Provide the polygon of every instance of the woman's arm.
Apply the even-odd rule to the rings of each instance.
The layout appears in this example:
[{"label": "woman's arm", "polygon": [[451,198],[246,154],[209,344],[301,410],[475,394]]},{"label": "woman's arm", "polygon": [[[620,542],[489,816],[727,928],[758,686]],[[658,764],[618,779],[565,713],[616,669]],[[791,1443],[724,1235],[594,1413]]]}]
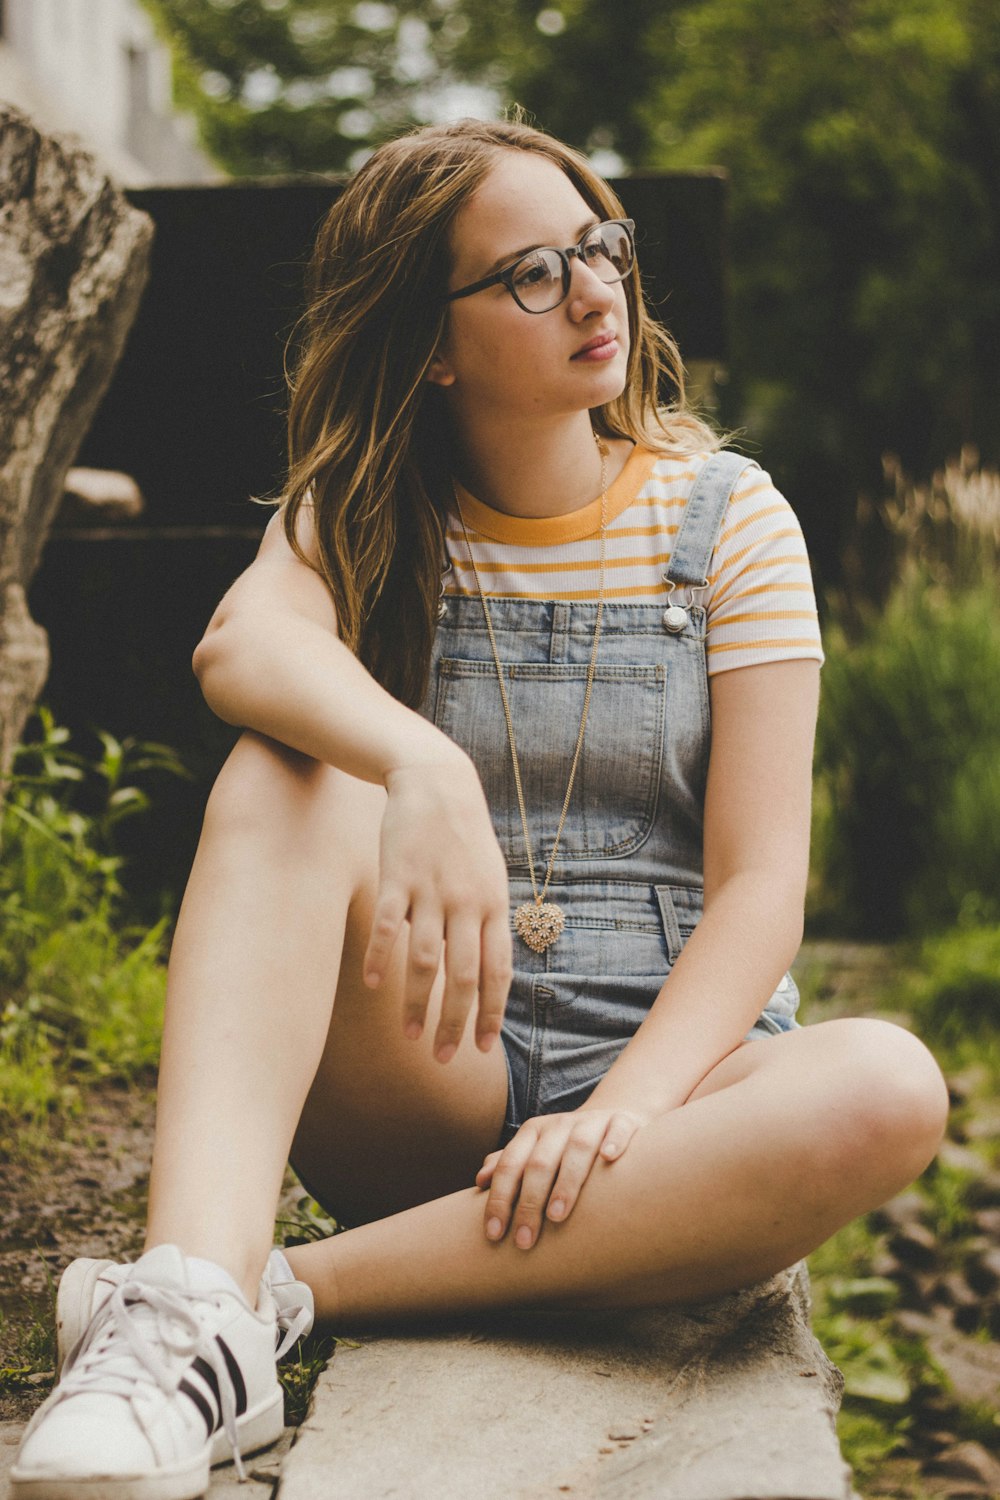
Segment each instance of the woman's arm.
[{"label": "woman's arm", "polygon": [[[295,555],[276,515],[268,525],[256,559],[224,596],[195,652],[193,664],[208,705],[226,722],[259,732],[360,779],[385,785],[388,795],[380,836],[379,886],[364,963],[365,982],[374,989],[381,982],[404,924],[408,924],[406,1000],[400,1023],[409,1037],[419,1037],[443,951],[446,983],[433,1051],[441,1062],[449,1061],[461,1040],[470,1009],[476,1006],[476,1045],[487,1051],[499,1034],[512,974],[507,873],[475,764],[456,743],[381,687],[339,638],[333,598],[321,574]],[[308,558],[316,561],[311,516],[303,510],[297,534]]]},{"label": "woman's arm", "polygon": [[801,940],[809,848],[812,760],[819,687],[819,665],[814,660],[791,660],[721,672],[711,678],[712,738],[705,808],[704,855],[704,912],[642,1026],[592,1094],[587,1107],[619,1107],[655,1114],[681,1105],[710,1069],[743,1040],[797,952]]},{"label": "woman's arm", "polygon": [[[391,770],[428,761],[447,761],[453,765],[467,757],[454,742],[383,689],[339,638],[333,598],[320,572],[297,557],[288,542],[278,513],[269,522],[255,560],[224,595],[194,653],[193,667],[209,707],[227,723],[255,730],[366,781],[384,784]],[[316,560],[316,549],[309,506],[299,510],[298,538],[311,562]]]}]

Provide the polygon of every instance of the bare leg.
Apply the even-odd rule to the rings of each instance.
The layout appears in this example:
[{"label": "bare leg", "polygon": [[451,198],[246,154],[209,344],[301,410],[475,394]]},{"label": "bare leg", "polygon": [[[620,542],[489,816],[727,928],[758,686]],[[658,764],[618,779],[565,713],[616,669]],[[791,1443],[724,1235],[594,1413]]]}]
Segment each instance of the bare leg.
[{"label": "bare leg", "polygon": [[778,1272],[818,1246],[844,1223],[884,1201],[919,1175],[932,1159],[945,1129],[948,1101],[941,1071],[924,1045],[902,1028],[876,1020],[837,1020],[741,1047],[717,1064],[684,1106],[645,1126],[617,1163],[597,1164],[571,1217],[563,1224],[546,1222],[536,1247],[526,1252],[513,1247],[513,1229],[499,1246],[487,1242],[483,1230],[485,1194],[469,1189],[289,1254],[297,1274],[312,1283],[319,1316],[347,1327],[428,1314],[517,1305],[641,1305],[704,1300]]},{"label": "bare leg", "polygon": [[[547,1227],[531,1252],[486,1242],[482,1226],[484,1196],[466,1185],[497,1138],[506,1095],[499,1049],[484,1056],[467,1042],[445,1068],[430,1058],[434,1016],[420,1044],[402,1038],[402,952],[377,994],[362,986],[359,971],[377,879],[377,835],[385,793],[254,735],[243,736],[213,792],[172,955],[148,1243],[167,1240],[226,1265],[252,1293],[270,1243],[273,1211],[290,1142],[308,1180],[351,1221],[379,1220],[289,1256],[315,1291],[321,1316],[360,1322],[486,1306],[568,1302],[636,1303],[698,1300],[780,1270],[917,1176],[934,1156],[947,1116],[947,1093],[938,1068],[924,1046],[900,1028],[876,1021],[835,1021],[739,1048],[718,1064],[683,1107],[644,1128],[618,1163],[598,1166],[568,1222]],[[431,1006],[440,1005],[440,973]]]},{"label": "bare leg", "polygon": [[[407,1203],[466,1183],[498,1135],[507,1092],[500,1049],[484,1055],[467,1039],[449,1065],[436,1064],[429,1049],[444,982],[438,974],[424,1039],[414,1044],[402,1037],[402,943],[397,945],[397,968],[374,993],[360,985],[359,933],[377,870],[378,835],[386,792],[252,733],[243,734],[217,780],[180,914],[169,965],[167,1011],[160,1074],[147,1247],[167,1241],[224,1265],[252,1295],[272,1241],[274,1211],[294,1131],[326,1044],[334,1000],[354,1017],[351,1085],[365,1104],[366,1161],[390,1159],[401,1134],[412,1156],[429,1164],[428,1185],[411,1179]],[[385,1061],[399,1058],[399,1098],[385,1089]],[[339,980],[346,933],[355,990]],[[401,1132],[399,1100],[406,1104]]]}]

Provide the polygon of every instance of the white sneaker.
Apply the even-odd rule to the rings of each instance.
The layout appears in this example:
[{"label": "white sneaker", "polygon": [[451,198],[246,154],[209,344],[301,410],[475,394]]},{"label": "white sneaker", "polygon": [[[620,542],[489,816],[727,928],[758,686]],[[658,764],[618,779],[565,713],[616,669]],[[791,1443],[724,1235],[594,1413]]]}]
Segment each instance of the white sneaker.
[{"label": "white sneaker", "polygon": [[10,1478],[10,1500],[177,1500],[192,1500],[208,1489],[210,1466],[233,1457],[241,1480],[245,1475],[241,1454],[273,1444],[283,1432],[283,1393],[275,1371],[276,1309],[265,1287],[255,1310],[232,1288],[191,1288],[184,1256],[176,1246],[161,1245],[146,1253],[113,1284],[66,1360],[61,1380],[27,1426]]},{"label": "white sneaker", "polygon": [[[91,1319],[116,1286],[126,1279],[133,1268],[130,1264],[85,1257],[72,1261],[60,1278],[56,1302],[57,1376],[73,1347],[86,1330]],[[277,1343],[275,1358],[279,1361],[312,1329],[314,1321],[314,1298],[308,1284],[288,1278],[287,1263],[280,1251],[272,1251],[261,1279],[261,1290],[270,1292],[277,1310]]]}]

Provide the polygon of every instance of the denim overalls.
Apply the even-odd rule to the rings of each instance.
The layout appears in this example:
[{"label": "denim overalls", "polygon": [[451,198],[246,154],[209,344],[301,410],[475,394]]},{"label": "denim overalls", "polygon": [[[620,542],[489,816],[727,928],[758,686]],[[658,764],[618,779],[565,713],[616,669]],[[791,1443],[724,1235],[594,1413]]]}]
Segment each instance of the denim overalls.
[{"label": "denim overalls", "polygon": [[[514,934],[514,978],[501,1033],[510,1077],[504,1142],[527,1117],[579,1107],[640,1025],[703,910],[703,811],[711,732],[705,645],[706,612],[700,599],[731,490],[751,461],[726,451],[706,461],[683,513],[659,602],[605,602],[596,668],[582,754],[547,896],[566,912],[566,929],[545,952],[535,953]],[[579,730],[597,609],[593,601],[540,601],[488,596],[488,601],[510,704],[539,892],[552,850]],[[504,712],[481,601],[476,597],[450,597],[442,603],[423,714],[468,752],[479,772],[510,875],[511,913],[532,894]],[[799,996],[791,975],[785,975],[748,1036],[767,1036],[795,1028]],[[685,606],[686,621],[664,620],[668,601]]]}]

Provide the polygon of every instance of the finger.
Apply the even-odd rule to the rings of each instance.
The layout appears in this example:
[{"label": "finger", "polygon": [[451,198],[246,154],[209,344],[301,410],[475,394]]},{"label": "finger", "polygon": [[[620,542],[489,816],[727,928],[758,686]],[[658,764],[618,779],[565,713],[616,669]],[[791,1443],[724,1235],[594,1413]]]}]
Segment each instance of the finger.
[{"label": "finger", "polygon": [[602,1120],[598,1117],[591,1123],[582,1115],[574,1125],[563,1152],[558,1176],[550,1192],[546,1216],[555,1223],[567,1218],[575,1205],[597,1158],[605,1134]]},{"label": "finger", "polygon": [[379,888],[374,907],[371,930],[362,968],[365,984],[374,989],[384,978],[395,943],[409,907],[409,896],[403,888],[394,884],[387,883]]},{"label": "finger", "polygon": [[489,1051],[499,1036],[513,975],[512,943],[507,906],[487,918],[483,925],[481,936],[481,965],[479,979],[479,1004],[476,1028],[476,1044],[484,1052]]},{"label": "finger", "polygon": [[550,1126],[540,1138],[524,1170],[514,1217],[514,1243],[519,1249],[528,1250],[534,1245],[538,1237],[547,1203],[559,1170],[570,1132],[568,1125],[563,1128]]},{"label": "finger", "polygon": [[633,1116],[626,1114],[614,1114],[608,1124],[600,1149],[600,1154],[604,1160],[611,1161],[620,1157],[629,1145],[638,1127],[638,1123]]},{"label": "finger", "polygon": [[500,1149],[488,1155],[476,1173],[476,1185],[482,1187],[487,1186],[492,1178],[493,1173],[502,1153]]},{"label": "finger", "polygon": [[426,904],[412,909],[410,916],[410,932],[404,993],[404,1031],[407,1037],[415,1040],[422,1032],[432,987],[440,965],[443,926],[441,914],[438,908]]},{"label": "finger", "polygon": [[434,1042],[434,1055],[440,1063],[447,1063],[455,1055],[464,1032],[467,1019],[477,995],[480,967],[480,924],[477,916],[462,911],[448,918],[445,933],[445,986],[440,1015]]},{"label": "finger", "polygon": [[487,1238],[499,1242],[507,1231],[520,1187],[523,1173],[537,1138],[537,1130],[529,1122],[522,1127],[501,1153],[493,1170],[489,1193],[484,1212],[484,1221]]}]

